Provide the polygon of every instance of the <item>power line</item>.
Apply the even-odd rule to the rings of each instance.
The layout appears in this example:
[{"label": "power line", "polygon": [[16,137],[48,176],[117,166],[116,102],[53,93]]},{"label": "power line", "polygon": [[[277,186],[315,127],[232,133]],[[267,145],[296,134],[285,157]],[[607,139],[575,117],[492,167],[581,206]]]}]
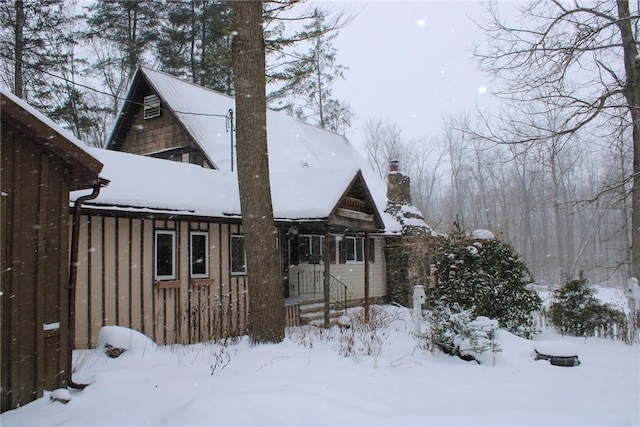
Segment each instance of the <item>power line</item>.
[{"label": "power line", "polygon": [[[16,62],[20,62],[22,65],[70,84],[76,86],[116,99],[120,101],[127,102],[140,106],[144,105],[143,103],[135,102],[123,97],[89,86],[85,84],[74,81],[62,76],[52,73],[34,65],[23,61],[19,61],[0,52],[0,56],[10,61]],[[228,118],[228,114],[203,113],[184,111],[177,110],[165,107],[166,110],[176,113],[188,115]]]}]

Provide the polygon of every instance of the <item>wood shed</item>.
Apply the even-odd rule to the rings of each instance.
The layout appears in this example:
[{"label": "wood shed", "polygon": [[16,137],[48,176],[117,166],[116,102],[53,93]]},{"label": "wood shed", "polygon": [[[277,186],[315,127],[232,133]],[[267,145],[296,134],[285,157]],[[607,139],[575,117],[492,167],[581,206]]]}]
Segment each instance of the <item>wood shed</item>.
[{"label": "wood shed", "polygon": [[1,412],[16,408],[43,396],[44,391],[66,386],[69,379],[69,293],[71,220],[69,206],[69,191],[96,186],[103,165],[88,152],[79,141],[24,102],[3,89],[1,96],[1,134],[0,157],[2,197],[0,201],[1,219],[0,239],[1,289],[0,343],[1,365]]}]

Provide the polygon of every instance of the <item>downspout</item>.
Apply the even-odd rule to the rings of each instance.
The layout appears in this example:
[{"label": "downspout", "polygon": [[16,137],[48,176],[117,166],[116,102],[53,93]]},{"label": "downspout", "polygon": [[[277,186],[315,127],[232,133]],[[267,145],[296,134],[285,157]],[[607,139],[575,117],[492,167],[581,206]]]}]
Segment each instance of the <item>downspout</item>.
[{"label": "downspout", "polygon": [[68,309],[69,317],[68,355],[67,378],[67,385],[73,388],[83,390],[88,384],[78,384],[74,383],[72,378],[73,372],[72,355],[75,339],[75,310],[76,288],[78,253],[81,212],[81,208],[82,204],[89,200],[97,198],[101,189],[109,184],[108,180],[99,177],[93,187],[92,193],[78,198],[74,203],[73,211],[71,243],[70,248],[70,265],[68,291],[69,295],[69,305]]}]

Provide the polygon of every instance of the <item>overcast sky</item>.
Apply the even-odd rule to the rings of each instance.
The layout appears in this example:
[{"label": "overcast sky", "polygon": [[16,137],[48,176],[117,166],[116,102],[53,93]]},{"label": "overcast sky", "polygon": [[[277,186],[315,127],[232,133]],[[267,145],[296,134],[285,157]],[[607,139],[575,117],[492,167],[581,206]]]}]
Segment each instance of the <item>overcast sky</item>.
[{"label": "overcast sky", "polygon": [[436,137],[441,133],[443,119],[475,109],[476,103],[485,108],[490,102],[487,91],[491,83],[483,74],[477,71],[472,52],[474,41],[483,41],[482,35],[471,19],[481,21],[486,12],[478,1],[422,1],[345,1],[332,3],[333,7],[357,13],[356,19],[343,29],[333,44],[338,50],[337,62],[350,68],[345,74],[346,80],[335,84],[334,94],[338,99],[348,101],[357,117],[346,136],[358,146],[363,138],[362,129],[365,121],[373,116],[399,124],[405,138]]}]

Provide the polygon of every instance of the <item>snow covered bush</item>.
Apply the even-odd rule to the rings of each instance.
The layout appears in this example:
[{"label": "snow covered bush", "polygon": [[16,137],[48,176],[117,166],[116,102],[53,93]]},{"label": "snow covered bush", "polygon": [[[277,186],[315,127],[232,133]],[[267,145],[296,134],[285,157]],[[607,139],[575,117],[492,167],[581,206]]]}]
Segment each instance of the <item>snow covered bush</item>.
[{"label": "snow covered bush", "polygon": [[541,306],[541,299],[535,291],[526,287],[532,280],[530,271],[511,245],[487,233],[468,236],[456,223],[456,229],[436,248],[435,263],[438,279],[438,284],[431,294],[431,303],[433,307],[452,307],[456,304],[462,308],[471,311],[472,317],[484,316],[488,318],[498,320],[500,327],[525,338],[530,338],[536,331],[532,313],[539,310]]},{"label": "snow covered bush", "polygon": [[494,354],[501,350],[495,339],[495,334],[498,327],[498,321],[483,316],[473,317],[473,309],[464,309],[455,303],[452,307],[446,306],[438,307],[431,312],[430,321],[430,339],[433,346],[439,348],[447,354],[455,355],[465,360],[478,360],[478,356],[486,352],[490,352]]},{"label": "snow covered bush", "polygon": [[608,304],[602,303],[596,297],[596,290],[589,285],[587,280],[581,273],[579,278],[566,281],[561,288],[554,291],[553,300],[549,309],[549,315],[552,323],[560,333],[578,336],[592,336],[596,328],[612,324],[621,324],[625,322],[624,314]]}]

